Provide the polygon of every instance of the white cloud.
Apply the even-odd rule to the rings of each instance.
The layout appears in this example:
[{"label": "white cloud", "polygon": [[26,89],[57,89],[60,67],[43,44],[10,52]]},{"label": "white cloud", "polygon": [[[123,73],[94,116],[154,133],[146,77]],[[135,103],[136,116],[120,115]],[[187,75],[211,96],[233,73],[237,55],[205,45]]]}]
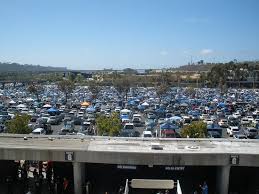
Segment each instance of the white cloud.
[{"label": "white cloud", "polygon": [[164,50],[162,51],[160,51],[160,55],[164,56],[168,55],[168,52]]},{"label": "white cloud", "polygon": [[211,49],[202,49],[200,52],[201,55],[209,55],[213,53],[214,51]]}]

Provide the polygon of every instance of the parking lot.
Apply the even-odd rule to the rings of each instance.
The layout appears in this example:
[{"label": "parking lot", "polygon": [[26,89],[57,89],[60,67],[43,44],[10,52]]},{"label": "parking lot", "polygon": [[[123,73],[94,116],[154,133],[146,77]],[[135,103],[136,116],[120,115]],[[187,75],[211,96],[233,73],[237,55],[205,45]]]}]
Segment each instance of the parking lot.
[{"label": "parking lot", "polygon": [[37,134],[102,135],[109,135],[109,129],[105,129],[107,132],[102,132],[100,126],[96,122],[97,118],[103,116],[112,119],[115,113],[120,120],[119,129],[115,134],[116,136],[131,137],[173,137],[180,138],[182,135],[182,130],[187,127],[198,121],[205,124],[207,128],[203,135],[198,133],[199,137],[216,138],[236,138],[241,139],[258,137],[259,107],[259,96],[257,90],[245,90],[230,89],[223,96],[218,89],[198,88],[191,91],[187,88],[172,88],[161,96],[158,96],[155,88],[132,88],[127,95],[120,93],[113,87],[103,87],[94,99],[89,87],[77,86],[66,100],[63,93],[59,91],[56,85],[45,85],[44,89],[40,95],[41,100],[38,102],[33,95],[28,92],[22,87],[9,87],[1,91],[1,128],[2,132],[7,132],[6,122],[15,118],[16,114],[26,115],[30,115],[31,121],[29,125],[33,133]]}]

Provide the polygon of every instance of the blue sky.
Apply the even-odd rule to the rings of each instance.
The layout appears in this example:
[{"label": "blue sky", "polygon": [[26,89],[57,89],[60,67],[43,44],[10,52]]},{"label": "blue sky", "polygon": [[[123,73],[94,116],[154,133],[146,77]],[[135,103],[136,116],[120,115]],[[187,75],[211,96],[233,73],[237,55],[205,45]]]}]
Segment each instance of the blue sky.
[{"label": "blue sky", "polygon": [[241,60],[259,60],[259,0],[253,0],[21,0],[0,0],[0,62],[14,62],[55,66],[65,66],[72,69],[100,69],[107,68],[122,69],[127,67],[136,68],[154,68],[171,67],[186,64],[192,60],[196,61],[201,59],[212,62],[224,62],[234,59]]}]

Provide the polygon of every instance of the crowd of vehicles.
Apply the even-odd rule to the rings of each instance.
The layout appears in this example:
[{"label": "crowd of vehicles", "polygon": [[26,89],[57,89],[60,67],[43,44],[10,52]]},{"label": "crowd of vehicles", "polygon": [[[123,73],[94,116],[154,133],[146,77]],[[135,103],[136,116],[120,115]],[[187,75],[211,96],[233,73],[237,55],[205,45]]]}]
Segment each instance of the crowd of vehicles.
[{"label": "crowd of vehicles", "polygon": [[[6,122],[14,118],[16,114],[26,114],[30,115],[30,125],[32,134],[49,134],[72,135],[98,135],[98,129],[96,125],[96,119],[100,114],[110,118],[112,113],[117,113],[121,121],[121,130],[118,136],[127,137],[180,137],[181,130],[184,126],[189,125],[194,121],[203,121],[207,126],[207,134],[208,138],[232,137],[240,139],[247,138],[257,138],[259,126],[259,99],[257,90],[230,90],[224,95],[220,94],[218,90],[214,89],[196,89],[194,94],[189,94],[187,88],[173,88],[161,97],[158,97],[154,88],[134,88],[134,92],[127,93],[127,99],[116,91],[115,87],[104,87],[99,93],[96,99],[91,99],[91,96],[84,96],[90,92],[86,87],[77,87],[68,101],[64,103],[62,92],[59,93],[60,97],[52,97],[42,95],[41,103],[32,99],[31,94],[24,92],[16,96],[10,92],[11,89],[3,91],[5,98],[1,99],[0,114],[0,132],[6,132]],[[48,93],[57,93],[57,88],[54,86],[45,86]],[[83,95],[85,100],[79,100]],[[30,101],[27,100],[30,95]],[[57,101],[55,104],[54,99]]]}]

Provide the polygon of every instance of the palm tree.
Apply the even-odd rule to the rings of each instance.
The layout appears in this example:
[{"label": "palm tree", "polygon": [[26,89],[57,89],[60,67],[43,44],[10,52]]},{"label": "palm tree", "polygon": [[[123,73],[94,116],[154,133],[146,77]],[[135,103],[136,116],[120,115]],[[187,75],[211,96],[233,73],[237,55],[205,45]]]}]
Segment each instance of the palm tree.
[{"label": "palm tree", "polygon": [[63,80],[59,82],[58,85],[59,90],[65,94],[65,102],[67,102],[68,94],[72,93],[72,92],[74,88],[75,87],[74,82],[73,82],[69,80]]},{"label": "palm tree", "polygon": [[29,92],[35,95],[36,95],[37,101],[39,102],[40,101],[39,96],[41,90],[42,92],[42,87],[41,86],[32,84],[33,85],[29,85],[27,89],[28,91]]}]

